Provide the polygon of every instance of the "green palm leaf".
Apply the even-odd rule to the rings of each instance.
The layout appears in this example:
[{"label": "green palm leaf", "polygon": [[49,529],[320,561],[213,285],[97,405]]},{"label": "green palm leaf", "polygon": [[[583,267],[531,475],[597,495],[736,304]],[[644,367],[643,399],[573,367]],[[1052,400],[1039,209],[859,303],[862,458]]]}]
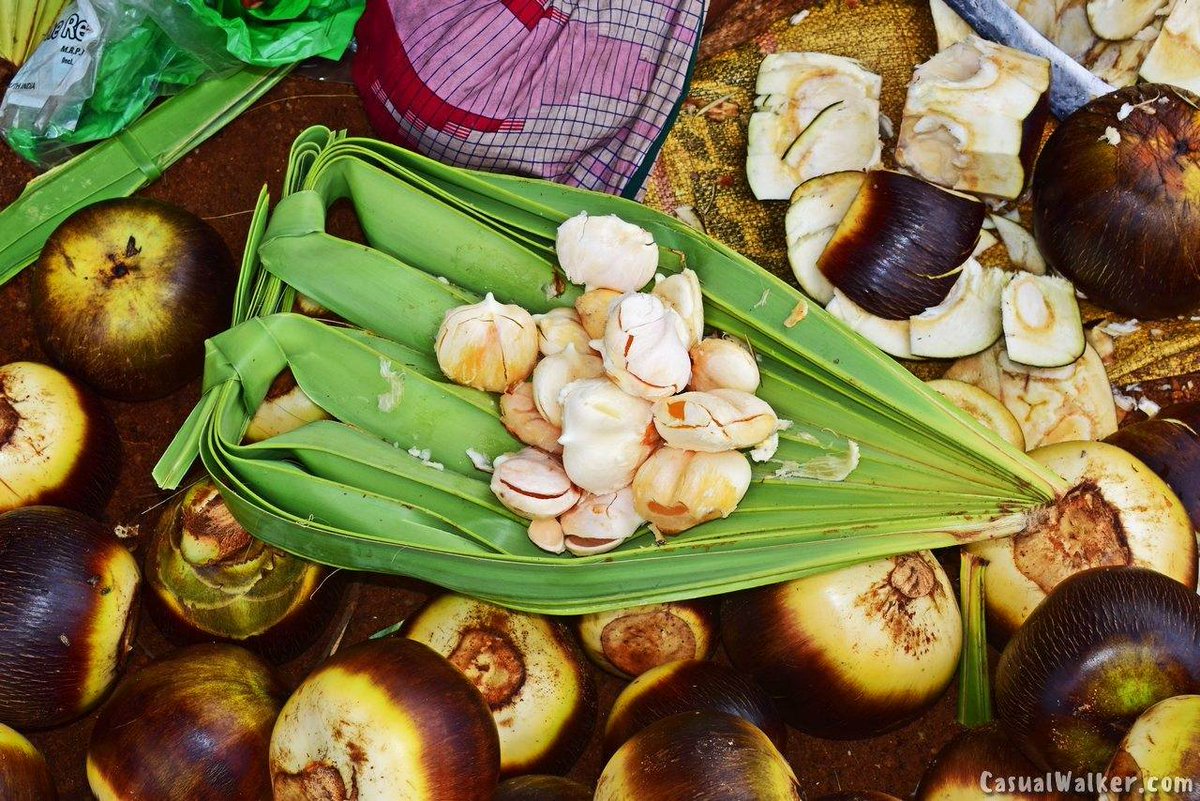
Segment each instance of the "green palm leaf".
[{"label": "green palm leaf", "polygon": [[[779,581],[862,560],[1016,533],[1030,511],[1055,498],[1063,481],[970,420],[898,365],[777,278],[678,221],[629,201],[544,182],[458,170],[375,140],[345,138],[318,127],[302,134],[293,148],[284,197],[266,221],[266,202],[259,203],[236,305],[239,325],[209,342],[204,398],[154,472],[161,486],[177,486],[198,454],[238,518],[260,538],[303,556],[344,567],[410,575],[508,606],[552,613],[572,613],[718,593]],[[546,554],[530,544],[522,522],[497,503],[467,449],[493,457],[520,447],[499,422],[495,398],[445,382],[431,353],[444,310],[492,294],[538,312],[572,302],[578,290],[565,287],[552,253],[557,225],[579,211],[617,214],[650,230],[661,248],[661,271],[693,268],[702,280],[708,325],[745,340],[761,358],[762,396],[793,426],[783,433],[776,460],[801,464],[858,446],[859,465],[844,482],[788,478],[776,463],[755,466],[755,481],[736,513],[658,543],[645,531],[608,554],[581,558]],[[302,389],[335,418],[253,445],[240,444],[243,430],[276,375],[289,365]],[[325,234],[326,209],[344,198],[356,209],[368,246]],[[285,313],[299,291],[370,334]]]}]

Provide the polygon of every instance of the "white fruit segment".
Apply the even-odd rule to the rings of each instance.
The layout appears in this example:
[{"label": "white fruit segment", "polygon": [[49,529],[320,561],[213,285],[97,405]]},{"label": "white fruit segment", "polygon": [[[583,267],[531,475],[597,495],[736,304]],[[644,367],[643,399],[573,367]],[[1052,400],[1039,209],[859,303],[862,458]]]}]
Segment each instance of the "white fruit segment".
[{"label": "white fruit segment", "polygon": [[1047,267],[1046,263],[1032,235],[1021,225],[1000,215],[990,215],[996,230],[1004,244],[1011,262],[1023,271],[1038,275],[1045,275]]},{"label": "white fruit segment", "polygon": [[791,195],[791,204],[785,218],[785,229],[789,263],[798,282],[805,292],[820,303],[826,304],[833,298],[834,288],[817,266],[820,257],[861,187],[867,173],[859,171],[842,171],[813,178],[799,185]]},{"label": "white fruit segment", "polygon": [[1086,10],[1088,21],[1094,33],[1105,40],[1118,41],[1131,38],[1153,21],[1158,11],[1166,5],[1167,0],[1088,0]]},{"label": "white fruit segment", "polygon": [[1141,77],[1148,81],[1168,83],[1200,93],[1200,0],[1176,0],[1174,7],[1162,26],[1162,30],[1142,65],[1140,71]]},{"label": "white fruit segment", "polygon": [[797,186],[812,177],[845,170],[863,170],[879,164],[882,145],[879,139],[879,99],[882,79],[852,59],[820,53],[783,52],[766,55],[761,65],[756,86],[758,111],[751,115],[748,132],[747,177],[752,191],[759,200],[787,200]]},{"label": "white fruit segment", "polygon": [[676,312],[685,325],[688,335],[686,344],[689,349],[697,344],[702,339],[704,324],[703,297],[698,277],[694,271],[685,268],[680,273],[657,279],[652,294],[657,297],[669,308]]},{"label": "white fruit segment", "polygon": [[1019,423],[1010,411],[997,399],[979,387],[960,381],[949,379],[939,379],[926,382],[929,386],[937,391],[949,401],[982,425],[997,434],[1007,442],[1020,450],[1025,451],[1025,440]]},{"label": "white fruit segment", "polygon": [[746,346],[734,340],[717,337],[710,337],[703,340],[688,352],[692,362],[692,379],[688,386],[688,390],[703,391],[718,389],[735,389],[751,393],[757,392],[761,378],[756,359]]},{"label": "white fruit segment", "polygon": [[896,161],[924,179],[953,189],[1011,199],[1017,198],[1025,185],[1026,171],[1021,159],[1027,118],[1041,112],[1042,100],[1050,85],[1050,66],[1047,60],[987,41],[972,35],[944,50],[917,68],[909,87],[896,150]]},{"label": "white fruit segment", "polygon": [[1081,356],[1086,344],[1079,310],[1073,286],[1069,281],[1058,277],[1023,274],[1017,276],[1004,288],[1001,308],[1006,350],[1009,358],[1018,363],[1038,367],[1057,367],[1069,365]]},{"label": "white fruit segment", "polygon": [[604,369],[622,390],[638,397],[652,399],[667,397],[682,392],[690,380],[691,363],[688,354],[688,345],[691,335],[683,318],[656,295],[633,293],[624,296],[611,307],[605,330],[602,351]]},{"label": "white fruit segment", "polygon": [[914,355],[911,350],[910,333],[910,321],[906,319],[900,320],[892,320],[873,315],[863,309],[835,288],[833,297],[825,308],[829,313],[885,352],[898,358],[913,359]]},{"label": "white fruit segment", "polygon": [[1011,275],[1005,271],[995,268],[985,268],[972,258],[963,265],[958,279],[942,303],[910,318],[910,353],[917,357],[953,358],[969,355],[986,349],[1001,336],[1002,328],[1000,308],[1001,294]]},{"label": "white fruit segment", "polygon": [[596,495],[613,493],[630,484],[638,467],[648,458],[659,441],[652,423],[651,403],[626,393],[605,377],[577,381],[567,386],[561,396],[563,411],[562,434],[559,441],[563,449],[563,464],[567,474],[575,485]]},{"label": "white fruit segment", "polygon": [[560,264],[570,282],[586,286],[587,290],[602,288],[625,292],[637,291],[647,284],[654,275],[658,264],[658,249],[651,234],[638,226],[614,215],[592,216],[583,211],[562,223],[557,230],[555,250]]},{"label": "white fruit segment", "polygon": [[956,361],[946,372],[945,377],[974,385],[1000,400],[1019,422],[1028,448],[1059,442],[1102,439],[1117,430],[1116,411],[1110,383],[1100,356],[1092,346],[1085,347],[1084,354],[1071,365],[1054,368],[1038,368],[1017,364],[1008,358],[1002,341],[982,353]]}]

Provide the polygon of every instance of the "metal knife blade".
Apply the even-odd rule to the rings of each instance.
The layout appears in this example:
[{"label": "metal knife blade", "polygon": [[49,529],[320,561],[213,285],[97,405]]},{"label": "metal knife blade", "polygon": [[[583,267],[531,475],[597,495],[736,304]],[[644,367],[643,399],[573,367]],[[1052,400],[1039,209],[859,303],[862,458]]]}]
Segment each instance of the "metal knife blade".
[{"label": "metal knife blade", "polygon": [[1112,92],[1115,88],[1094,75],[1043,36],[1002,0],[944,0],[954,10],[982,37],[1048,59],[1052,66],[1050,97],[1051,111],[1061,120],[1095,97]]}]

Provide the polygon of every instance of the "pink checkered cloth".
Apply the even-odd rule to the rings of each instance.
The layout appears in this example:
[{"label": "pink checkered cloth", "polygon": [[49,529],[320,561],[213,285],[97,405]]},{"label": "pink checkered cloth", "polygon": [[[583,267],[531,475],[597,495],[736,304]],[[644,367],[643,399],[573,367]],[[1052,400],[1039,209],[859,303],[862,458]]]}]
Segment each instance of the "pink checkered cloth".
[{"label": "pink checkered cloth", "polygon": [[545,178],[590,189],[629,196],[637,195],[685,93],[700,40],[705,0],[369,0],[356,32],[358,51],[354,61],[354,79],[378,135],[453,165]]}]

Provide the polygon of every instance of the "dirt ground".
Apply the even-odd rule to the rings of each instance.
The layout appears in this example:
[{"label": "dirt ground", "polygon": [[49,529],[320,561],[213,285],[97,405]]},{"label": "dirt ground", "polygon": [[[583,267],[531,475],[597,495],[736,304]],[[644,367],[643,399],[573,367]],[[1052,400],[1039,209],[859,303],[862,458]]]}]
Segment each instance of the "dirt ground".
[{"label": "dirt ground", "polygon": [[[239,256],[251,209],[263,182],[277,197],[291,141],[297,133],[316,123],[356,134],[371,134],[352,86],[292,76],[230,126],[191,154],[145,191],[145,195],[178,204],[209,220]],[[843,789],[880,790],[904,797],[913,792],[921,773],[939,747],[956,732],[953,692],[917,723],[893,734],[868,741],[838,743],[792,735],[789,753],[808,798]],[[119,486],[105,514],[108,523],[151,529],[167,495],[154,487],[149,471],[198,397],[198,381],[167,398],[142,404],[107,403],[120,429],[124,450]],[[345,595],[342,610],[322,639],[305,654],[282,667],[285,679],[294,684],[326,654],[340,633],[343,647],[401,620],[424,597],[426,588],[406,580],[356,575]],[[64,728],[31,735],[49,759],[62,799],[88,799],[83,763],[94,714]],[[709,55],[744,41],[766,25],[799,9],[804,1],[739,0],[706,38],[703,49]],[[23,359],[43,360],[28,318],[27,275],[0,289],[0,363]],[[34,173],[0,143],[0,208],[15,198]],[[148,619],[143,620],[131,662],[132,669],[172,648]],[[571,774],[585,782],[593,782],[602,767],[596,742]],[[623,684],[597,671],[604,711]]]}]

